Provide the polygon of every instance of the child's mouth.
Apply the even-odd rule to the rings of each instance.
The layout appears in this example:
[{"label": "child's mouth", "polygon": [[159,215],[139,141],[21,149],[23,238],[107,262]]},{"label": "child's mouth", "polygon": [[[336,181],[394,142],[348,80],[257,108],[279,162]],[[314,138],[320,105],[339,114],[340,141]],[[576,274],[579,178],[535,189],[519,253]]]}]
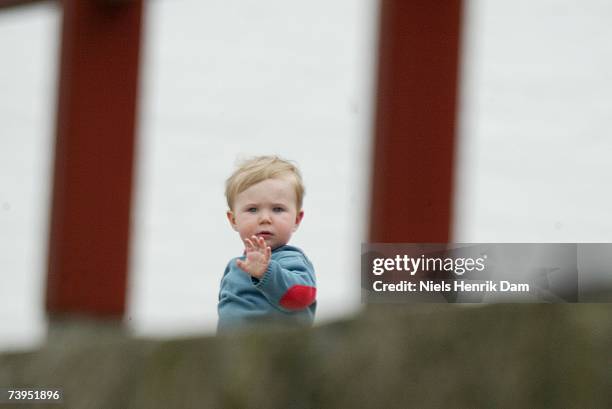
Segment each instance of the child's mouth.
[{"label": "child's mouth", "polygon": [[265,232],[260,232],[256,234],[257,237],[268,238],[272,236],[272,234],[271,232],[263,231]]}]

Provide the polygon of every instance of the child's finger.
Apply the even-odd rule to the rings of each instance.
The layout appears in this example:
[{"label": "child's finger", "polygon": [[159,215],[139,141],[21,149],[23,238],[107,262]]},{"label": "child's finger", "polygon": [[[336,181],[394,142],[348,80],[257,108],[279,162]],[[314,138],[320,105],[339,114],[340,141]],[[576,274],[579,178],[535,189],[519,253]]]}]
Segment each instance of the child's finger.
[{"label": "child's finger", "polygon": [[239,268],[246,272],[247,271],[245,267],[246,267],[245,262],[241,260],[237,260],[236,263]]},{"label": "child's finger", "polygon": [[271,248],[272,247],[268,246],[267,245],[265,253],[266,259],[267,262],[270,259],[271,255]]},{"label": "child's finger", "polygon": [[254,246],[252,242],[247,238],[244,239],[246,246],[247,251],[252,251],[254,248]]},{"label": "child's finger", "polygon": [[258,251],[262,251],[264,248],[264,246],[262,246],[262,242],[263,238],[262,237],[258,237],[254,235],[253,238],[254,243],[256,244],[256,248]]}]

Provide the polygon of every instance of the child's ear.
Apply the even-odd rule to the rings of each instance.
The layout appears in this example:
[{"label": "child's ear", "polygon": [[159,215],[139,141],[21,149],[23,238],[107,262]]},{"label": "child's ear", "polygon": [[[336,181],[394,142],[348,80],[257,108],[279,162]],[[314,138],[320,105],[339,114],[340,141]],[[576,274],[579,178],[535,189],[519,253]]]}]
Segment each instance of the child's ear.
[{"label": "child's ear", "polygon": [[235,231],[237,231],[237,228],[234,214],[233,213],[231,210],[226,211],[226,215],[230,224]]},{"label": "child's ear", "polygon": [[304,211],[302,210],[296,215],[295,224],[293,228],[293,232],[295,232],[298,228],[302,220],[304,215]]}]

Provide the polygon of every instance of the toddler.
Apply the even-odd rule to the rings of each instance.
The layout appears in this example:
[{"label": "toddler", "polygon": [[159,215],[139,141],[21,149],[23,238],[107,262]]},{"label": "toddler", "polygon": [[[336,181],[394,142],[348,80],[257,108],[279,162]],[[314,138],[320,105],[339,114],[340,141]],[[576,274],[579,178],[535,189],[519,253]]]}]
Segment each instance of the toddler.
[{"label": "toddler", "polygon": [[304,189],[300,172],[292,163],[275,156],[261,156],[245,161],[226,181],[227,217],[232,227],[239,235],[245,246],[243,255],[230,260],[225,270],[221,281],[218,308],[218,331],[245,327],[264,322],[279,322],[312,325],[316,308],[316,289],[314,268],[303,252],[298,248],[287,244],[303,218],[302,202]]}]

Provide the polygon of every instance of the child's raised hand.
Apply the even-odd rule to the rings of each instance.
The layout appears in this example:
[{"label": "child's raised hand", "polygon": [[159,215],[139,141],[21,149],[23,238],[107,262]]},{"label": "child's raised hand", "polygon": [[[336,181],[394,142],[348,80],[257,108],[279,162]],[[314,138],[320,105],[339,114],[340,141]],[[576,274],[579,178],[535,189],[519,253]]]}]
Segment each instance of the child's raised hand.
[{"label": "child's raised hand", "polygon": [[246,257],[244,261],[239,259],[236,262],[239,267],[253,277],[261,279],[265,273],[268,267],[271,254],[271,248],[266,245],[265,241],[262,237],[252,236],[251,239],[245,238],[245,253]]}]

